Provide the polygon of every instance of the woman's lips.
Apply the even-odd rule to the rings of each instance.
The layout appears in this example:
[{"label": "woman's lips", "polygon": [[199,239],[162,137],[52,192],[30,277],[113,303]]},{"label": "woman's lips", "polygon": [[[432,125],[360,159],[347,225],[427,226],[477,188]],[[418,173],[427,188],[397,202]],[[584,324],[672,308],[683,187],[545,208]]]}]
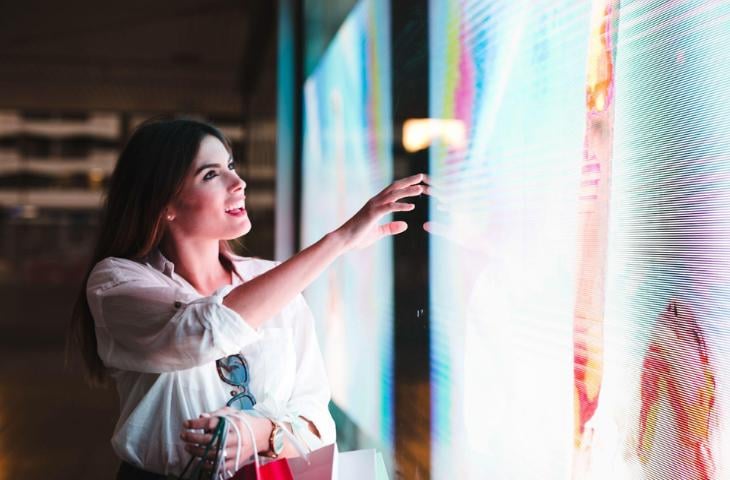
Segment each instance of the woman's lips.
[{"label": "woman's lips", "polygon": [[239,216],[243,216],[247,214],[247,212],[245,208],[237,208],[239,209],[235,209],[228,211],[226,211],[227,214],[238,217]]}]

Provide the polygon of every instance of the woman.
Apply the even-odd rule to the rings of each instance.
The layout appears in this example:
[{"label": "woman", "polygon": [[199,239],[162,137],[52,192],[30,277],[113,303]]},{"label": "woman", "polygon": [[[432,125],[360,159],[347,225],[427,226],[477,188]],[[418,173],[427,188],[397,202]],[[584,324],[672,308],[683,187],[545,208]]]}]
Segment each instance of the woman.
[{"label": "woman", "polygon": [[[220,413],[230,413],[230,408],[245,409],[261,453],[272,456],[297,454],[273,422],[281,423],[312,449],[335,441],[334,423],[327,409],[330,394],[310,312],[300,293],[330,264],[345,252],[370,245],[385,236],[401,233],[407,228],[405,222],[378,223],[389,213],[413,210],[413,205],[398,200],[427,192],[423,174],[396,181],[372,199],[345,224],[282,264],[235,256],[226,242],[248,233],[252,226],[245,208],[245,182],[237,176],[228,143],[216,128],[198,121],[178,119],[140,125],[126,145],[111,178],[98,243],[74,311],[72,333],[93,381],[105,381],[109,376],[115,380],[120,399],[120,416],[111,442],[122,463],[117,479],[162,478],[168,473],[179,474],[192,454],[200,456]],[[226,450],[228,460],[235,449],[236,436],[230,434]],[[251,443],[244,440],[243,459],[253,453]],[[225,466],[232,471],[232,459]]]}]

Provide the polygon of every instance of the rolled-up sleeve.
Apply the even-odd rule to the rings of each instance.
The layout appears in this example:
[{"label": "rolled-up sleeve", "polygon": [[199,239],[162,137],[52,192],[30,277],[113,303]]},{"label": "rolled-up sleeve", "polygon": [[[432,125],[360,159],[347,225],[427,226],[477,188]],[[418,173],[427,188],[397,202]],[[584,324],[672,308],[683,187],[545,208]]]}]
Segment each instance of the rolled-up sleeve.
[{"label": "rolled-up sleeve", "polygon": [[328,407],[331,396],[328,380],[324,363],[317,339],[313,315],[302,295],[298,295],[294,302],[296,318],[295,325],[296,332],[295,343],[297,354],[297,371],[294,389],[287,406],[288,410],[312,422],[320,433],[320,438],[323,445],[334,443],[336,438],[335,424]]},{"label": "rolled-up sleeve", "polygon": [[99,355],[107,367],[148,373],[159,373],[189,369],[237,352],[245,345],[258,339],[259,335],[239,314],[221,303],[232,287],[228,286],[216,291],[213,295],[186,301],[175,286],[167,283],[148,267],[130,260],[109,258],[97,264],[91,273],[87,285],[87,299],[95,324]]}]

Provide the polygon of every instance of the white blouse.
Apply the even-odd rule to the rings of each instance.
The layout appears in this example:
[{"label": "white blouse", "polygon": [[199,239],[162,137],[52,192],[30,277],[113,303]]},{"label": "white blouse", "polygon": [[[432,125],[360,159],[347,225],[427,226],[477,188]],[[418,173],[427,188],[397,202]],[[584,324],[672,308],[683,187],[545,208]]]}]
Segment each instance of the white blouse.
[{"label": "white blouse", "polygon": [[[109,257],[96,264],[87,282],[87,297],[95,325],[99,355],[115,380],[120,400],[120,416],[111,441],[117,455],[129,463],[145,470],[163,474],[179,474],[190,458],[180,438],[183,421],[223,407],[231,397],[233,388],[218,377],[216,359],[240,352],[247,360],[250,371],[250,390],[257,402],[255,408],[267,416],[294,423],[295,434],[313,449],[335,442],[335,426],[328,409],[330,390],[314,327],[313,316],[300,294],[278,314],[258,329],[250,327],[238,313],[222,304],[223,299],[241,280],[234,274],[234,284],[223,287],[210,296],[203,297],[184,279],[174,272],[174,265],[156,250],[141,263],[129,259]],[[248,258],[232,257],[237,272],[246,281],[276,266],[275,262]],[[318,429],[321,440],[311,433],[304,422],[297,420],[300,416],[310,420]]]}]

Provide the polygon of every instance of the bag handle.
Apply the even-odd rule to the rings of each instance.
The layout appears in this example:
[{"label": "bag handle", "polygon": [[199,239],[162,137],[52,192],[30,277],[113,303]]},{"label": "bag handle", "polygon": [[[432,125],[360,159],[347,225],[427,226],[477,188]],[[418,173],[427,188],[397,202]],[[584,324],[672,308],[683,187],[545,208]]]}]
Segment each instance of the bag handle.
[{"label": "bag handle", "polygon": [[[234,421],[230,421],[230,425],[236,434],[237,442],[237,446],[235,459],[234,466],[234,472],[238,471],[239,469],[242,439],[240,430]],[[223,459],[223,464],[225,464],[225,450],[224,448]],[[230,470],[225,472],[230,475],[228,476],[232,476]]]},{"label": "bag handle", "polygon": [[[236,444],[235,471],[239,471],[242,445],[242,435],[235,420],[240,419],[248,432],[252,443],[256,480],[260,479],[260,460],[254,432],[245,413],[237,412],[231,415],[225,415],[219,416],[219,422],[214,431],[212,440],[206,447],[203,455],[203,459],[218,440],[218,450],[219,450],[212,473],[214,478],[224,479],[226,474],[230,476],[231,471],[225,471],[226,449],[228,426],[235,432],[237,440]],[[279,421],[268,418],[272,423],[279,427],[303,459],[309,464],[309,454],[311,450]],[[179,478],[182,479],[196,457],[192,457]],[[194,470],[193,474],[199,474],[201,463]]]},{"label": "bag handle", "polygon": [[[227,439],[227,434],[228,430],[226,426],[228,422],[225,417],[219,417],[219,422],[213,431],[211,441],[205,447],[203,454],[201,458],[205,459],[212,448],[215,448],[216,441],[218,444],[216,455],[215,467],[212,474],[216,477],[221,461],[221,457],[225,460],[225,448],[221,449],[221,445],[225,446]],[[195,461],[197,457],[193,455],[178,478],[173,475],[168,475],[168,478],[177,479],[183,479],[188,471]],[[203,461],[200,461],[193,469],[191,473],[193,479],[200,478]],[[239,436],[239,445],[240,443],[240,433],[236,430]]]},{"label": "bag handle", "polygon": [[308,456],[312,450],[307,446],[302,444],[304,443],[285,427],[281,422],[274,420],[269,419],[280,428],[289,441],[295,448],[301,457],[305,458],[308,462]]},{"label": "bag handle", "polygon": [[[312,452],[306,445],[284,426],[282,422],[273,419],[269,417],[265,417],[259,413],[259,414],[255,416],[260,416],[267,419],[280,428],[282,432],[288,439],[291,445],[296,449],[300,456],[306,460],[309,464],[308,454]],[[256,464],[257,473],[260,465],[258,450],[256,446],[253,430],[248,421],[247,415],[255,411],[241,412],[236,412],[232,415],[242,420],[249,432],[251,436],[254,452],[254,460]],[[237,449],[237,455],[240,454],[240,442]],[[232,419],[230,419],[232,425],[236,422]],[[238,468],[238,463],[236,465]]]},{"label": "bag handle", "polygon": [[[260,478],[260,461],[254,432],[245,414],[235,416],[242,421],[249,433],[253,449],[255,474],[257,480]],[[235,471],[239,471],[239,463],[242,444],[240,431],[234,419],[228,416],[224,416],[220,418],[225,420],[226,422],[230,423],[237,435],[237,444],[235,466]]]}]

